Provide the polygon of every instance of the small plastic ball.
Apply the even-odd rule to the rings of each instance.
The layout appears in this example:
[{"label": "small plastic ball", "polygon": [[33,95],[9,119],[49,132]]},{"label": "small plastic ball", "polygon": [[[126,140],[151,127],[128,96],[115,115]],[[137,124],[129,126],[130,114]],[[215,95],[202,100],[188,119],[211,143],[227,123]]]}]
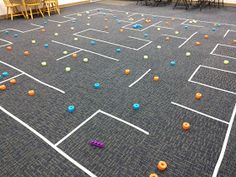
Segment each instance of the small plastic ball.
[{"label": "small plastic ball", "polygon": [[49,44],[44,44],[44,48],[48,48],[49,46]]},{"label": "small plastic ball", "polygon": [[7,89],[6,85],[0,85],[0,91],[5,91]]},{"label": "small plastic ball", "polygon": [[212,31],[216,31],[216,28],[212,28]]},{"label": "small plastic ball", "polygon": [[87,23],[87,26],[90,26],[90,23]]},{"label": "small plastic ball", "polygon": [[74,30],[74,27],[69,28],[72,30]]},{"label": "small plastic ball", "polygon": [[134,103],[133,106],[133,110],[139,110],[140,109],[140,105],[138,103]]},{"label": "small plastic ball", "polygon": [[224,64],[227,65],[229,64],[229,60],[224,60]]},{"label": "small plastic ball", "polygon": [[208,35],[204,35],[204,38],[207,39],[210,37]]},{"label": "small plastic ball", "polygon": [[203,96],[202,93],[198,92],[195,94],[195,99],[198,100],[202,99]]},{"label": "small plastic ball", "polygon": [[10,82],[10,84],[15,85],[17,83],[16,79],[11,79]]},{"label": "small plastic ball", "polygon": [[101,88],[101,84],[99,83],[95,83],[94,86],[95,89],[100,89]]},{"label": "small plastic ball", "polygon": [[61,27],[61,24],[56,25],[59,27]]},{"label": "small plastic ball", "polygon": [[60,35],[58,33],[54,33],[55,37],[56,36]]},{"label": "small plastic ball", "polygon": [[116,50],[117,53],[120,53],[121,51],[120,47],[119,49],[118,47]]},{"label": "small plastic ball", "polygon": [[41,61],[41,66],[47,66],[47,62],[43,61],[42,63]]},{"label": "small plastic ball", "polygon": [[175,66],[176,65],[176,61],[174,60],[172,60],[171,62],[170,60],[170,64],[171,66]]},{"label": "small plastic ball", "polygon": [[6,49],[8,51],[12,51],[13,47],[12,49],[12,46],[7,46]]},{"label": "small plastic ball", "polygon": [[155,75],[153,78],[154,81],[159,81],[160,80],[159,76]]},{"label": "small plastic ball", "polygon": [[186,52],[186,56],[188,57],[192,55],[191,54],[190,52]]},{"label": "small plastic ball", "polygon": [[148,37],[148,34],[146,33],[144,33],[144,37]]},{"label": "small plastic ball", "polygon": [[158,44],[157,49],[161,49],[161,46],[159,45]]},{"label": "small plastic ball", "polygon": [[27,56],[31,55],[30,54],[30,52],[28,51],[24,51],[24,55]]},{"label": "small plastic ball", "polygon": [[150,57],[148,55],[143,55],[145,56],[142,58],[147,59]]},{"label": "small plastic ball", "polygon": [[73,57],[74,59],[78,57],[79,56],[75,53],[73,53],[72,55],[72,59]]},{"label": "small plastic ball", "polygon": [[71,68],[70,67],[66,67],[65,70],[66,72],[70,72],[71,70]]},{"label": "small plastic ball", "polygon": [[15,39],[17,36],[18,38],[18,34],[14,34]]},{"label": "small plastic ball", "polygon": [[63,54],[66,55],[68,54],[68,51],[63,51]]},{"label": "small plastic ball", "polygon": [[8,77],[9,75],[9,73],[7,72],[3,72],[2,75],[4,77]]},{"label": "small plastic ball", "polygon": [[43,28],[42,30],[41,28],[41,32],[45,32],[47,31]]},{"label": "small plastic ball", "polygon": [[182,125],[183,130],[185,130],[186,131],[190,129],[190,124],[188,122],[184,122]]},{"label": "small plastic ball", "polygon": [[162,30],[160,29],[162,28],[157,28],[158,31]]},{"label": "small plastic ball", "polygon": [[151,177],[157,177],[159,176],[155,173],[152,173],[148,176]]},{"label": "small plastic ball", "polygon": [[90,42],[91,45],[96,45],[96,41],[93,40],[91,41]]},{"label": "small plastic ball", "polygon": [[33,90],[29,90],[28,92],[28,96],[35,96],[35,91]]},{"label": "small plastic ball", "polygon": [[86,63],[90,60],[88,58],[84,58],[83,61],[84,62]]},{"label": "small plastic ball", "polygon": [[235,44],[236,44],[236,40],[233,40],[232,43]]},{"label": "small plastic ball", "polygon": [[196,43],[195,41],[195,46],[200,46],[201,44],[201,42],[197,41]]},{"label": "small plastic ball", "polygon": [[188,29],[188,26],[187,25],[183,28]]},{"label": "small plastic ball", "polygon": [[129,69],[125,69],[124,72],[125,75],[129,75],[131,72],[131,70]]},{"label": "small plastic ball", "polygon": [[77,39],[79,38],[74,38],[75,41],[79,40]]},{"label": "small plastic ball", "polygon": [[179,35],[179,31],[175,31],[176,36],[178,33]]},{"label": "small plastic ball", "polygon": [[71,113],[75,112],[75,106],[73,105],[69,105],[67,109],[68,112]]},{"label": "small plastic ball", "polygon": [[36,43],[36,40],[33,40],[31,41],[33,45],[34,44]]},{"label": "small plastic ball", "polygon": [[167,168],[167,163],[164,161],[159,161],[157,165],[158,170],[163,171],[165,171]]}]

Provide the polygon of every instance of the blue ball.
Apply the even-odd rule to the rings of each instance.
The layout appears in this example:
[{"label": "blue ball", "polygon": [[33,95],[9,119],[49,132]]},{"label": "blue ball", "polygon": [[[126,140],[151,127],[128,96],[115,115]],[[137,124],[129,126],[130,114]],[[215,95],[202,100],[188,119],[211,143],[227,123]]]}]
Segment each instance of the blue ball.
[{"label": "blue ball", "polygon": [[3,71],[2,76],[5,77],[9,76],[9,73],[8,72],[4,72]]},{"label": "blue ball", "polygon": [[144,33],[144,37],[148,37],[148,34],[146,33]]},{"label": "blue ball", "polygon": [[188,26],[186,24],[185,29],[188,29]]},{"label": "blue ball", "polygon": [[9,34],[9,31],[6,31],[3,33],[8,34]]},{"label": "blue ball", "polygon": [[212,28],[212,31],[216,31],[216,28]]},{"label": "blue ball", "polygon": [[95,83],[94,86],[95,89],[100,89],[101,88],[101,84],[99,83]]},{"label": "blue ball", "polygon": [[176,61],[174,60],[172,60],[171,62],[170,60],[170,64],[171,66],[175,66],[176,65]]},{"label": "blue ball", "polygon": [[48,48],[50,46],[48,44],[44,44],[44,48]]},{"label": "blue ball", "polygon": [[67,109],[67,110],[69,113],[73,113],[75,110],[75,106],[73,105],[69,105]]},{"label": "blue ball", "polygon": [[91,41],[90,42],[91,45],[96,45],[96,41],[93,40]]},{"label": "blue ball", "polygon": [[18,38],[18,34],[14,34],[15,39],[17,36]]},{"label": "blue ball", "polygon": [[117,53],[120,53],[121,51],[120,47],[119,49],[118,47],[116,50]]},{"label": "blue ball", "polygon": [[140,106],[138,103],[134,103],[133,106],[133,110],[139,110]]}]

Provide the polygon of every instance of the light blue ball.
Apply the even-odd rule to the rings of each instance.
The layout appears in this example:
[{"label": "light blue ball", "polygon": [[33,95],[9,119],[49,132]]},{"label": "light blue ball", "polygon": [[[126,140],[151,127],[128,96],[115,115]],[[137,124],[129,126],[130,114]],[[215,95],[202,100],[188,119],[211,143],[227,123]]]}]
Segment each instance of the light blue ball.
[{"label": "light blue ball", "polygon": [[2,76],[5,77],[9,76],[9,73],[8,72],[4,72],[3,71]]},{"label": "light blue ball", "polygon": [[171,66],[175,66],[176,65],[176,61],[174,60],[172,60],[171,62],[170,60],[170,64]]},{"label": "light blue ball", "polygon": [[49,44],[44,44],[44,48],[48,48],[49,46]]},{"label": "light blue ball", "polygon": [[136,103],[134,103],[133,106],[133,110],[139,110],[140,108],[140,104]]},{"label": "light blue ball", "polygon": [[116,50],[117,53],[120,53],[121,51],[120,47],[119,49],[118,47]]},{"label": "light blue ball", "polygon": [[101,88],[101,84],[99,83],[95,83],[94,86],[95,89],[100,89]]},{"label": "light blue ball", "polygon": [[93,40],[91,41],[90,42],[91,45],[96,45],[96,41]]},{"label": "light blue ball", "polygon": [[69,105],[67,109],[67,110],[69,113],[73,113],[75,110],[75,106],[73,105]]}]

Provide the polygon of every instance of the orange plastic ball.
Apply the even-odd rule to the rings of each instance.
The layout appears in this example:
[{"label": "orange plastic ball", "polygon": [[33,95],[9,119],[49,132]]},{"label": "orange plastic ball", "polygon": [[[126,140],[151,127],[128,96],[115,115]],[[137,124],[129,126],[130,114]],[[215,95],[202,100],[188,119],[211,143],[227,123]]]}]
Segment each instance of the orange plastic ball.
[{"label": "orange plastic ball", "polygon": [[0,91],[5,91],[7,89],[6,85],[0,85]]},{"label": "orange plastic ball", "polygon": [[31,55],[30,54],[30,52],[28,51],[24,51],[24,55],[27,56]]},{"label": "orange plastic ball", "polygon": [[197,46],[200,46],[201,44],[201,42],[197,42],[199,41],[195,42],[196,47]]},{"label": "orange plastic ball", "polygon": [[199,92],[195,94],[195,99],[198,100],[202,99],[203,96],[201,92],[200,94]]},{"label": "orange plastic ball", "polygon": [[11,79],[10,82],[12,85],[16,84],[17,83],[16,79]]},{"label": "orange plastic ball", "polygon": [[44,32],[47,31],[43,28],[42,30],[41,28],[41,32]]},{"label": "orange plastic ball", "polygon": [[35,96],[35,91],[33,90],[29,90],[28,92],[28,96]]},{"label": "orange plastic ball", "polygon": [[12,46],[7,46],[6,49],[8,51],[12,51]]},{"label": "orange plastic ball", "polygon": [[124,32],[124,29],[122,28],[118,31],[123,32]]},{"label": "orange plastic ball", "polygon": [[130,69],[125,69],[124,72],[125,75],[129,75],[131,73]]},{"label": "orange plastic ball", "polygon": [[233,40],[232,43],[235,44],[236,44],[236,40]]},{"label": "orange plastic ball", "polygon": [[151,177],[157,177],[159,176],[155,173],[152,173],[148,176]]},{"label": "orange plastic ball", "polygon": [[167,169],[167,163],[164,161],[159,161],[157,165],[158,170],[163,171]]},{"label": "orange plastic ball", "polygon": [[182,125],[182,128],[186,131],[190,129],[190,124],[188,122],[184,122]]},{"label": "orange plastic ball", "polygon": [[165,40],[168,41],[170,40],[170,37],[166,37]]},{"label": "orange plastic ball", "polygon": [[72,55],[72,59],[73,57],[74,59],[78,57],[79,56],[75,53],[73,53]]},{"label": "orange plastic ball", "polygon": [[208,35],[204,35],[204,38],[207,39],[210,37]]},{"label": "orange plastic ball", "polygon": [[159,76],[155,75],[153,78],[154,81],[159,81],[160,80]]}]

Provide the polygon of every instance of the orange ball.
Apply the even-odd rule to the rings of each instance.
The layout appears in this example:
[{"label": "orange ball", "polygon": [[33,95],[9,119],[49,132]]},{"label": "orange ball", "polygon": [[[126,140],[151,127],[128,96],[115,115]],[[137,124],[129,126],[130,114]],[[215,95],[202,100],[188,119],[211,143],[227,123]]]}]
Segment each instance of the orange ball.
[{"label": "orange ball", "polygon": [[168,41],[171,39],[168,37],[166,37],[165,40]]},{"label": "orange ball", "polygon": [[72,58],[77,58],[79,56],[75,53],[73,53],[72,56]]},{"label": "orange ball", "polygon": [[210,37],[208,35],[204,35],[204,38],[207,39]]},{"label": "orange ball", "polygon": [[199,92],[195,94],[195,99],[198,100],[202,99],[203,96],[201,92],[200,94]]},{"label": "orange ball", "polygon": [[12,85],[16,84],[17,83],[16,79],[11,79],[10,82]]},{"label": "orange ball", "polygon": [[124,32],[124,29],[122,28],[118,31],[123,32]]},{"label": "orange ball", "polygon": [[35,91],[33,90],[29,90],[28,92],[28,96],[35,96]]},{"label": "orange ball", "polygon": [[24,51],[24,55],[27,56],[31,55],[30,54],[30,52],[28,51]]},{"label": "orange ball", "polygon": [[41,32],[44,32],[47,31],[43,28],[42,30],[41,28]]},{"label": "orange ball", "polygon": [[152,173],[148,176],[151,177],[157,177],[159,176],[155,173]]},{"label": "orange ball", "polygon": [[197,46],[200,46],[201,44],[201,42],[197,42],[199,41],[195,42],[196,47]]},{"label": "orange ball", "polygon": [[155,75],[153,78],[154,81],[159,81],[160,80],[159,76]]},{"label": "orange ball", "polygon": [[7,46],[6,49],[8,51],[12,51],[12,46]]},{"label": "orange ball", "polygon": [[182,125],[182,128],[186,131],[190,129],[190,124],[188,122],[184,122]]},{"label": "orange ball", "polygon": [[0,85],[0,91],[5,91],[7,89],[6,85]]},{"label": "orange ball", "polygon": [[125,69],[124,72],[125,75],[129,75],[131,73],[130,69]]},{"label": "orange ball", "polygon": [[159,161],[157,165],[158,170],[162,171],[166,170],[167,166],[167,163],[164,161]]},{"label": "orange ball", "polygon": [[235,44],[236,44],[236,40],[233,40],[232,43]]}]

